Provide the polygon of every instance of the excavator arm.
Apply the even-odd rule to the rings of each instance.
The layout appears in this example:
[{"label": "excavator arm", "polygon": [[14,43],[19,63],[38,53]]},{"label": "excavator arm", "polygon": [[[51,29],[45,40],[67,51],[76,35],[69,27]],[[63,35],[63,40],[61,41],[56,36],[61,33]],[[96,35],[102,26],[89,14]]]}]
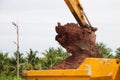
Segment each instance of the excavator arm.
[{"label": "excavator arm", "polygon": [[69,8],[71,12],[80,26],[83,27],[91,27],[92,29],[92,26],[87,17],[84,11],[82,6],[79,1],[80,0],[64,0]]}]

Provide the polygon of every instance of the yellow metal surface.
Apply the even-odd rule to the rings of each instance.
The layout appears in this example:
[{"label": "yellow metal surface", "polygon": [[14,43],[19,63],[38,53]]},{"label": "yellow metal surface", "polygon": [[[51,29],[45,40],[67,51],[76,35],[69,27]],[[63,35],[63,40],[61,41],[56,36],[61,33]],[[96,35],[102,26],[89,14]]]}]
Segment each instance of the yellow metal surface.
[{"label": "yellow metal surface", "polygon": [[40,80],[62,80],[60,79],[65,80],[71,79],[72,80],[72,79],[75,80],[81,80],[79,79],[84,80],[89,80],[88,70],[86,69],[84,69],[80,70],[82,69],[76,70],[78,69],[75,69],[71,70],[38,70],[34,71],[36,70],[27,71],[23,71],[23,75],[26,80],[37,80],[35,79]]},{"label": "yellow metal surface", "polygon": [[79,67],[78,69],[61,70],[37,70],[23,71],[23,77],[27,80],[120,80],[120,65],[117,61],[116,59],[111,59],[95,58],[86,58],[83,62]]},{"label": "yellow metal surface", "polygon": [[89,25],[91,27],[92,27],[86,15],[85,14],[85,13],[81,4],[79,0],[64,0],[66,3],[71,12],[80,26],[83,27],[87,27]]},{"label": "yellow metal surface", "polygon": [[120,80],[120,66],[117,62],[117,59],[111,59],[97,58],[91,58],[84,60],[84,62],[80,65],[79,69],[84,68],[85,65],[88,66],[89,71],[91,78],[103,76],[109,76],[113,77],[109,80],[113,79],[111,80]]}]

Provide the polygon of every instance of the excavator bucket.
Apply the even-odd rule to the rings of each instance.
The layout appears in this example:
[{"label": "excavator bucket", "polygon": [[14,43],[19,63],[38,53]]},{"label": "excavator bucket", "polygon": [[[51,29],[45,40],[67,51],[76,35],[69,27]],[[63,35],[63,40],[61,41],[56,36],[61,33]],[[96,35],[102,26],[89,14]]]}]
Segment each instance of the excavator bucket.
[{"label": "excavator bucket", "polygon": [[120,80],[120,62],[117,61],[117,59],[112,59],[96,58],[86,58],[83,62],[78,68],[79,69],[75,69],[61,70],[37,70],[23,71],[23,74],[22,74],[25,79],[26,80]]}]

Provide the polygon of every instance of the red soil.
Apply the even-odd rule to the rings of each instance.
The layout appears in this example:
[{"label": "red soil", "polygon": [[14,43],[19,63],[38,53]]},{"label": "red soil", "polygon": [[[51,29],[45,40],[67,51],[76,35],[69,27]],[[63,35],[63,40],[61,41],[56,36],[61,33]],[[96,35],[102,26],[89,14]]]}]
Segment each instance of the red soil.
[{"label": "red soil", "polygon": [[68,23],[65,25],[61,25],[59,22],[57,26],[56,25],[56,30],[57,34],[55,39],[59,42],[59,44],[67,50],[67,52],[72,53],[72,56],[69,57],[63,61],[59,64],[51,68],[52,69],[74,69],[78,68],[84,59],[88,57],[100,57],[99,53],[96,47],[95,42],[96,38],[95,31],[94,31],[90,28],[85,28],[81,27],[77,24],[73,23]]}]

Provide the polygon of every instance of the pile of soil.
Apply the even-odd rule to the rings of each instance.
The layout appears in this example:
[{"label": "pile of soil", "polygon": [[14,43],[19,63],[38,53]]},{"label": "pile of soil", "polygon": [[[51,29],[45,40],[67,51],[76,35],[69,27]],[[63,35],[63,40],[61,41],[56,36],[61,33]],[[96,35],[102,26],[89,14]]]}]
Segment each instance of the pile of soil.
[{"label": "pile of soil", "polygon": [[63,61],[59,64],[51,68],[52,69],[74,69],[78,68],[84,59],[88,57],[101,57],[99,53],[95,44],[96,37],[95,33],[96,32],[91,29],[93,28],[88,27],[84,28],[79,26],[78,24],[72,23],[68,23],[64,25],[61,25],[59,22],[57,26],[56,25],[56,30],[57,34],[55,39],[59,42],[59,44],[67,50],[67,52],[72,53],[72,56],[69,57]]}]

